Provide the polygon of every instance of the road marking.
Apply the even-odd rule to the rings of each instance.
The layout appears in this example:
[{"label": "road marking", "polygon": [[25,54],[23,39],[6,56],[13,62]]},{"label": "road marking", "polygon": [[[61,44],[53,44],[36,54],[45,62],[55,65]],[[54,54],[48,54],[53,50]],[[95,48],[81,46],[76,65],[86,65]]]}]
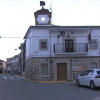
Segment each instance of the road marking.
[{"label": "road marking", "polygon": [[8,77],[2,77],[5,79],[20,79],[19,77],[15,78],[17,77],[10,77],[6,78]]},{"label": "road marking", "polygon": [[2,78],[7,79],[7,77],[4,77]]},{"label": "road marking", "polygon": [[11,77],[9,78],[13,79],[15,78]]},{"label": "road marking", "polygon": [[19,79],[21,78],[16,78]]}]

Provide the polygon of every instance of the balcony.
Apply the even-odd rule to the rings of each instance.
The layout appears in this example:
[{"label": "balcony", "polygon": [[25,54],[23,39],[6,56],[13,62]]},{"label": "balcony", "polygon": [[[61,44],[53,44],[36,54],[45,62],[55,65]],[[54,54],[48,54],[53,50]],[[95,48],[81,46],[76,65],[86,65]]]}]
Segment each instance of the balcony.
[{"label": "balcony", "polygon": [[87,54],[88,52],[88,44],[86,43],[55,43],[54,46],[54,54]]}]

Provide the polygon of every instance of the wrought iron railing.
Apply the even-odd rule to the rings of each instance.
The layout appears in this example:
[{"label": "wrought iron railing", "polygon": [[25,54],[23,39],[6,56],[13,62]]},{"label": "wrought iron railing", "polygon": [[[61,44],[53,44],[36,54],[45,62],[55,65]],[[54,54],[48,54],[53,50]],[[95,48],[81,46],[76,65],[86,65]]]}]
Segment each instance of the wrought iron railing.
[{"label": "wrought iron railing", "polygon": [[88,52],[88,44],[86,43],[72,43],[74,44],[70,43],[55,43],[54,46],[54,53],[83,53]]}]

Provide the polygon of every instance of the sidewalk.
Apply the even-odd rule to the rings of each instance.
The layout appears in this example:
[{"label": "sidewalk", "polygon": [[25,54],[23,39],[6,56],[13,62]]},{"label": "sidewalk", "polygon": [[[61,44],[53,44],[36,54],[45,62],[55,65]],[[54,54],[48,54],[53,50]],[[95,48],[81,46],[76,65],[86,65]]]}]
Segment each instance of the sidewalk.
[{"label": "sidewalk", "polygon": [[15,77],[22,78],[23,79],[27,79],[24,77],[19,75],[15,75]]}]

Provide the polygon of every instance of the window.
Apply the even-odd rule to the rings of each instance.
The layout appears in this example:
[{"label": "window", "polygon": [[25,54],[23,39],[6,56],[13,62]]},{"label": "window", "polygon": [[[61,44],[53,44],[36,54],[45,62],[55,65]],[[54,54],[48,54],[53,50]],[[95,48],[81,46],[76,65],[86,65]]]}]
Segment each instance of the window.
[{"label": "window", "polygon": [[98,47],[97,43],[97,39],[93,39],[91,40],[90,49],[97,49]]},{"label": "window", "polygon": [[97,71],[97,74],[100,74],[100,71]]},{"label": "window", "polygon": [[84,71],[81,75],[82,76],[88,75],[92,75],[94,72],[94,70],[88,70]]},{"label": "window", "polygon": [[88,70],[88,75],[93,75],[94,71],[95,70]]},{"label": "window", "polygon": [[97,68],[97,62],[90,62],[90,68],[93,69]]},{"label": "window", "polygon": [[1,66],[3,64],[1,63],[0,63]]},{"label": "window", "polygon": [[85,71],[81,74],[81,76],[88,75],[88,73],[89,72]]},{"label": "window", "polygon": [[47,77],[49,76],[49,71],[50,71],[49,67],[49,63],[40,63],[40,71],[39,72],[40,76]]},{"label": "window", "polygon": [[47,47],[47,42],[41,42],[41,49],[46,49]]},{"label": "window", "polygon": [[47,50],[48,48],[48,40],[47,39],[43,40],[40,39],[39,42],[39,49],[42,50]]}]

